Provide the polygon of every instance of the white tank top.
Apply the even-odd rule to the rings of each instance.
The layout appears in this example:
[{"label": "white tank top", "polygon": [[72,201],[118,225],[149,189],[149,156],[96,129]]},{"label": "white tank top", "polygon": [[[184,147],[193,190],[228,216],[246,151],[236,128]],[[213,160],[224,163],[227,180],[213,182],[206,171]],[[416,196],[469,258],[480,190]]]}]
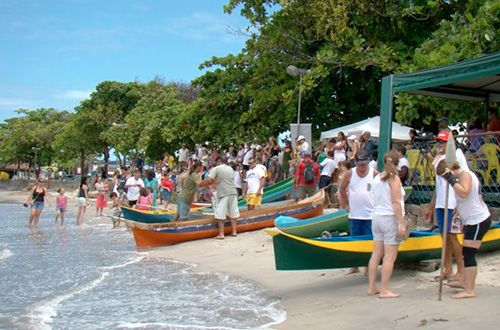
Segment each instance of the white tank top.
[{"label": "white tank top", "polygon": [[357,175],[356,168],[352,168],[352,174],[349,186],[349,219],[366,220],[371,220],[374,207],[372,192],[374,171],[373,168],[369,168],[367,175],[364,178]]},{"label": "white tank top", "polygon": [[480,197],[479,188],[480,190],[479,182],[477,176],[473,173],[469,171],[465,171],[471,175],[472,179],[472,187],[470,192],[466,198],[462,198],[456,195],[458,212],[462,220],[464,225],[474,225],[479,223],[487,219],[491,215],[487,207]]},{"label": "white tank top", "polygon": [[[334,149],[334,158],[342,158],[343,156],[344,160],[346,156],[346,152],[345,148],[341,148],[343,149]],[[337,146],[339,145],[343,142],[338,142],[334,145]]]},{"label": "white tank top", "polygon": [[[393,216],[395,215],[392,204],[391,190],[388,182],[380,180],[380,175],[377,175],[374,179],[373,185],[374,207],[374,216]],[[405,192],[402,186],[401,188],[401,199],[400,201],[403,214],[404,216],[404,200]]]}]

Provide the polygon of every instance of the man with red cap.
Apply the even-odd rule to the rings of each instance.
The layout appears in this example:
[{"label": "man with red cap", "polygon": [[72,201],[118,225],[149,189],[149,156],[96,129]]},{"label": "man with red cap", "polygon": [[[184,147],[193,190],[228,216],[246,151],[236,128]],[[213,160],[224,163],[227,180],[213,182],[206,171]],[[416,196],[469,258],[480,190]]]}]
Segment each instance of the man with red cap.
[{"label": "man with red cap", "polygon": [[[457,202],[453,189],[450,187],[449,191],[448,202],[447,242],[446,253],[444,261],[444,276],[447,278],[459,278],[462,274],[464,267],[464,263],[460,244],[457,238],[457,231],[452,229],[453,220],[456,215],[455,210]],[[430,203],[424,212],[423,216],[428,222],[432,222],[432,217],[434,210],[437,220],[439,229],[442,234],[444,230],[444,217],[446,188],[447,182],[441,177],[436,175],[435,192]],[[432,163],[435,169],[440,161],[445,159],[446,145],[450,136],[450,131],[442,131],[435,137],[437,154]],[[469,170],[466,159],[461,149],[457,148],[456,153],[456,158],[461,168]],[[453,275],[452,266],[452,255],[454,256],[457,264],[457,273]]]}]

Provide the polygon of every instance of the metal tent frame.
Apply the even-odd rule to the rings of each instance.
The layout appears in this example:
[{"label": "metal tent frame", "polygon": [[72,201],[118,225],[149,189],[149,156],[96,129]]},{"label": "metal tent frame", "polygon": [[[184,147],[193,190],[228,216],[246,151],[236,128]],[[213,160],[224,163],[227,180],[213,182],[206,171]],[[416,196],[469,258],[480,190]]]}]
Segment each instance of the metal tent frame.
[{"label": "metal tent frame", "polygon": [[380,117],[381,115],[378,164],[379,168],[383,167],[382,157],[390,148],[392,131],[393,101],[395,94],[401,92],[463,100],[486,102],[500,102],[500,52],[482,56],[477,58],[413,73],[386,76],[382,78]]}]

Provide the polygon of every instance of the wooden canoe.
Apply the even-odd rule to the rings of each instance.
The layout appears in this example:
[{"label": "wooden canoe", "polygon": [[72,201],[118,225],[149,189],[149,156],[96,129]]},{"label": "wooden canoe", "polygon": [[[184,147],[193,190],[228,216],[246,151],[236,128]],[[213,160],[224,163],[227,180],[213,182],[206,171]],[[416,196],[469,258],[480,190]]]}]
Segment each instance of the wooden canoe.
[{"label": "wooden canoe", "polygon": [[[161,224],[171,222],[176,214],[176,210],[165,210],[161,209],[153,210],[139,210],[123,205],[121,207],[123,218],[139,223],[150,224]],[[263,198],[263,203],[270,203],[284,198],[292,190],[293,184],[292,177],[265,188]],[[214,211],[205,203],[192,203],[190,218],[195,219],[199,219],[207,217],[202,213],[209,213]],[[243,200],[238,203],[241,208],[246,207],[246,201]]]},{"label": "wooden canoe", "polygon": [[[308,239],[288,234],[275,229],[265,231],[273,237],[276,270],[311,270],[345,268],[364,266],[368,264],[373,247],[373,241],[371,236],[320,238]],[[439,259],[441,254],[442,240],[440,234],[427,231],[415,231],[410,233],[410,237],[399,247],[397,262],[416,262],[422,260]],[[500,249],[500,225],[498,224],[490,228],[483,239],[480,252],[494,251]],[[458,239],[462,239],[461,234]]]},{"label": "wooden canoe", "polygon": [[[173,222],[160,226],[146,225],[132,221],[124,220],[131,229],[133,233],[137,248],[141,248],[170,245],[188,241],[214,237],[218,235],[218,224],[216,218],[211,217],[203,219]],[[293,201],[285,201],[280,204],[269,206],[264,206],[253,210],[240,212],[240,217],[237,222],[237,229],[238,233],[260,229],[273,226],[275,217],[282,215],[290,215],[299,218],[309,218],[322,214],[323,210],[324,193],[322,190],[310,198],[302,200],[297,203]],[[230,234],[231,228],[228,220],[225,225],[225,234]]]},{"label": "wooden canoe", "polygon": [[288,216],[279,216],[275,221],[275,227],[276,227],[283,232],[293,235],[306,238],[319,237],[324,231],[333,232],[331,231],[348,232],[348,212],[345,210],[339,210],[334,212],[324,214],[319,216],[306,219],[299,219]]}]

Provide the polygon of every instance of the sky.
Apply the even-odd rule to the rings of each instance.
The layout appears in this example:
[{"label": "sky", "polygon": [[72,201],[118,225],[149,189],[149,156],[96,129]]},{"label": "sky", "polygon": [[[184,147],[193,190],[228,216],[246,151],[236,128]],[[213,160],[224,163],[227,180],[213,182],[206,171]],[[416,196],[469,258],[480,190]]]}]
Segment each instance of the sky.
[{"label": "sky", "polygon": [[126,82],[134,81],[147,82],[159,75],[164,81],[188,82],[203,73],[198,69],[200,64],[214,56],[222,56],[239,53],[244,46],[246,37],[234,31],[247,26],[248,22],[236,11],[230,15],[223,13],[223,6],[229,0],[0,0],[0,122],[7,118],[16,116],[15,110],[20,108],[35,109],[44,107],[70,111],[91,93],[100,82],[107,80]]}]

